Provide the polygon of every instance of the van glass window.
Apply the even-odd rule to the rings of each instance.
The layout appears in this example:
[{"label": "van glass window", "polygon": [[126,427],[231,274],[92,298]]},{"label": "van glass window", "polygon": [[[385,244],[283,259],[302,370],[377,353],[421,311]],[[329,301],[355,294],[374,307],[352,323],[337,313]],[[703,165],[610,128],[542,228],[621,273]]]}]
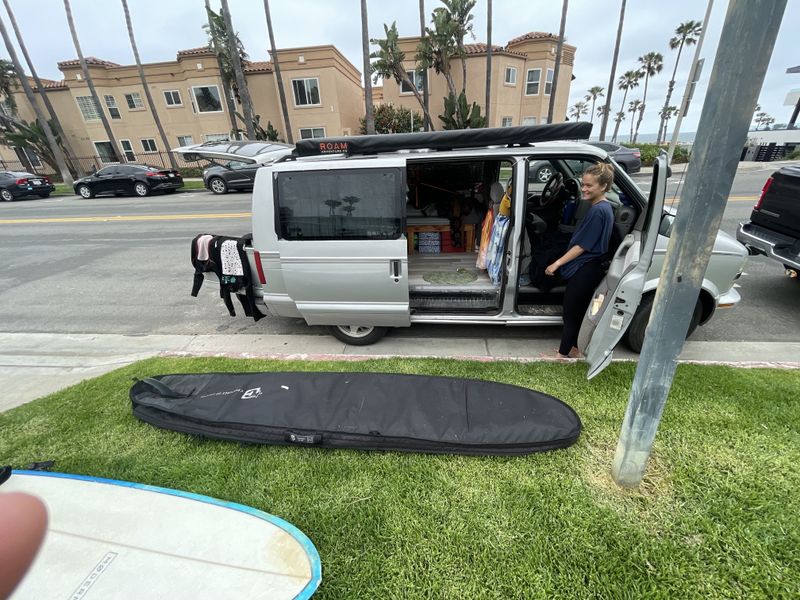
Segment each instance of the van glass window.
[{"label": "van glass window", "polygon": [[280,238],[288,240],[398,239],[401,235],[401,209],[400,194],[401,172],[397,169],[370,169],[355,171],[342,171],[282,173],[277,175],[277,207],[279,216]]}]

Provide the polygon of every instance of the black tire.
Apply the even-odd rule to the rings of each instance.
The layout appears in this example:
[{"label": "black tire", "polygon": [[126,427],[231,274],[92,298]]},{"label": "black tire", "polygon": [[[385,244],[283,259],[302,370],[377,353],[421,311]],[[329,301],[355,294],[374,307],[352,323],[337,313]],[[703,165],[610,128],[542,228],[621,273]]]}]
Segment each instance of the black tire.
[{"label": "black tire", "polygon": [[[653,305],[654,299],[654,293],[648,293],[643,298],[623,339],[630,350],[637,353],[641,352],[644,340],[646,328],[649,320]],[[690,322],[686,337],[688,338],[698,326],[702,313],[702,301],[698,298],[692,318]]]},{"label": "black tire", "polygon": [[48,193],[40,194],[38,194],[39,197],[43,199],[48,198],[50,195],[49,191]]},{"label": "black tire", "polygon": [[150,192],[150,188],[145,183],[141,182],[135,182],[133,186],[133,191],[135,195],[139,197],[143,197],[147,196]]},{"label": "black tire", "polygon": [[6,189],[2,189],[1,191],[0,189],[0,197],[3,201],[10,202],[15,200],[13,199],[15,199],[13,195],[10,191]]},{"label": "black tire", "polygon": [[82,198],[86,199],[90,199],[95,197],[95,192],[87,185],[83,184],[79,185],[76,191]]},{"label": "black tire", "polygon": [[208,182],[208,187],[214,194],[221,195],[226,194],[229,190],[227,183],[223,179],[219,177],[212,177]]},{"label": "black tire", "polygon": [[332,335],[341,341],[350,345],[361,346],[371,345],[381,339],[387,333],[388,327],[370,326],[332,326],[329,328]]}]

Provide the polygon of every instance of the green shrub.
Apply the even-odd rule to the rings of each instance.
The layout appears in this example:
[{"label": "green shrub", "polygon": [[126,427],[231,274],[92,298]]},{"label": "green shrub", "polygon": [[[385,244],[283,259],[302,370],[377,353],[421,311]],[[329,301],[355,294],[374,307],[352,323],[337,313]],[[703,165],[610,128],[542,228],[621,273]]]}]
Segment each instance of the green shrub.
[{"label": "green shrub", "polygon": [[788,160],[795,160],[800,159],[800,148],[798,148],[786,156],[787,161]]},{"label": "green shrub", "polygon": [[203,178],[203,169],[199,167],[184,167],[179,169],[180,172],[183,178]]},{"label": "green shrub", "polygon": [[[642,165],[648,167],[653,165],[656,158],[662,149],[667,150],[669,145],[660,145],[653,143],[639,143],[635,144],[623,143],[620,145],[631,148],[635,147],[639,149],[641,153],[641,157]],[[684,146],[676,146],[673,156],[672,164],[688,163],[690,156],[690,150]]]}]

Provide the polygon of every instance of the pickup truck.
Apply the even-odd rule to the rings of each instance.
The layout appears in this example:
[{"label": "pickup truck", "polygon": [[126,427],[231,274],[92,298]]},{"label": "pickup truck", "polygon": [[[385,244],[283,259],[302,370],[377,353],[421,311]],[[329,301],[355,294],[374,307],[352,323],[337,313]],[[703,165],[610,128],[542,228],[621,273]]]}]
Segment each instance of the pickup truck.
[{"label": "pickup truck", "polygon": [[736,236],[738,241],[745,245],[751,255],[761,254],[781,263],[790,277],[797,278],[800,273],[800,164],[784,167],[772,174],[763,187],[761,195],[751,214],[750,221],[739,225]]}]

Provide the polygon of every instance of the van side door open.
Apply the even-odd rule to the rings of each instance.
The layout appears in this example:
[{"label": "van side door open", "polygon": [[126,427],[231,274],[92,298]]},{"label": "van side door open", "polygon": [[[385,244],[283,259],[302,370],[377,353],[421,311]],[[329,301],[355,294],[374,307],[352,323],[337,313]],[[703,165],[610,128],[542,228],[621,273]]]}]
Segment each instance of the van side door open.
[{"label": "van side door open", "polygon": [[410,325],[407,247],[404,218],[406,196],[405,163],[404,159],[373,159],[366,165],[330,162],[325,164],[306,165],[288,164],[274,174],[275,227],[283,277],[288,295],[293,299],[298,310],[310,325],[347,325],[401,327]]},{"label": "van side door open", "polygon": [[607,274],[598,287],[588,308],[579,335],[578,346],[584,353],[590,368],[586,378],[590,379],[602,371],[611,361],[613,350],[626,331],[640,303],[648,271],[651,265],[659,230],[665,198],[667,173],[666,156],[657,157],[654,167],[652,184],[646,211],[642,214],[633,231],[625,237],[615,252]]}]

